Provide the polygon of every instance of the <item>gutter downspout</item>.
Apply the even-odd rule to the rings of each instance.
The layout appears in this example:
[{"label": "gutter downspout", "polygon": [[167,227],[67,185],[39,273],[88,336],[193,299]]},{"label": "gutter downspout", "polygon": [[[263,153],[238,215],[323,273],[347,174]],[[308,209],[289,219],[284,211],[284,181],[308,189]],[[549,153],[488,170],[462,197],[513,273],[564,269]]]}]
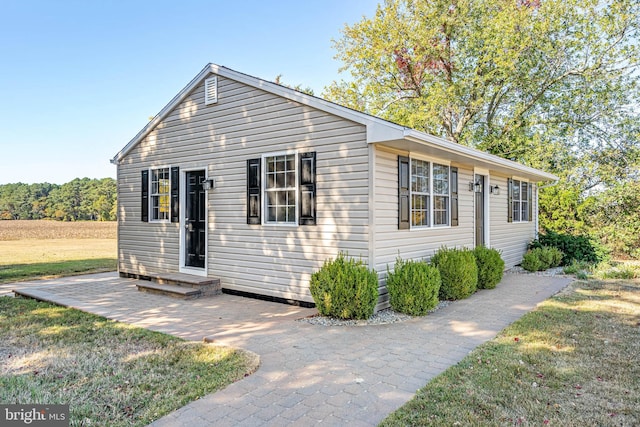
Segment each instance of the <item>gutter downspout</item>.
[{"label": "gutter downspout", "polygon": [[548,184],[541,186],[537,186],[536,195],[536,214],[535,235],[536,241],[539,237],[539,191],[540,189],[552,187],[558,184],[559,180],[556,180]]}]

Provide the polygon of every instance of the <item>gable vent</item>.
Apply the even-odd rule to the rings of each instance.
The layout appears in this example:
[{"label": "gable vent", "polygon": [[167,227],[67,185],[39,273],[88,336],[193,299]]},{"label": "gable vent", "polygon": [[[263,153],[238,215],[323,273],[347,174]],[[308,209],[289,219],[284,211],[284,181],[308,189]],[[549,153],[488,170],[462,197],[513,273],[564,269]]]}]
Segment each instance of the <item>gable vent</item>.
[{"label": "gable vent", "polygon": [[212,77],[205,80],[205,105],[217,103],[217,77]]}]

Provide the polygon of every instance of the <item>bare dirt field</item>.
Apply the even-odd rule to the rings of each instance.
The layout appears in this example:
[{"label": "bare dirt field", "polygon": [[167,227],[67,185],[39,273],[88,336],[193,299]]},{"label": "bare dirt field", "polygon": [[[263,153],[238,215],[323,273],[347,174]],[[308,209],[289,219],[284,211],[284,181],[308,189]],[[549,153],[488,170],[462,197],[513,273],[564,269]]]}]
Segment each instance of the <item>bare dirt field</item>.
[{"label": "bare dirt field", "polygon": [[0,223],[0,241],[35,239],[39,240],[52,239],[116,239],[116,232],[117,222],[80,221],[76,222],[67,222],[44,220],[2,220]]}]

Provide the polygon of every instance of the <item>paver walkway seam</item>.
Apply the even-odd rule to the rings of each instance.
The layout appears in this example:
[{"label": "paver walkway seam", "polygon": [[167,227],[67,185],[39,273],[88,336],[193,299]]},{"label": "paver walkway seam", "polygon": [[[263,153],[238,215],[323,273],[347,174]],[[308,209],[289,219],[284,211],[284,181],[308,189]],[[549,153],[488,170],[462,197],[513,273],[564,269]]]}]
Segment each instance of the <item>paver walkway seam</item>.
[{"label": "paver walkway seam", "polygon": [[[506,274],[496,291],[482,290],[466,300],[453,303],[427,316],[389,325],[341,327],[321,327],[294,320],[314,314],[314,310],[227,295],[193,301],[183,301],[137,292],[134,279],[121,279],[112,273],[12,285],[50,300],[117,320],[199,341],[206,337],[216,343],[251,350],[261,357],[261,365],[256,373],[216,393],[204,397],[154,422],[153,427],[208,425],[306,425],[318,423],[325,425],[374,425],[409,399],[432,378],[463,358],[478,345],[494,337],[498,332],[548,297],[564,288],[571,279]],[[0,295],[7,290],[7,285],[0,285]]]}]

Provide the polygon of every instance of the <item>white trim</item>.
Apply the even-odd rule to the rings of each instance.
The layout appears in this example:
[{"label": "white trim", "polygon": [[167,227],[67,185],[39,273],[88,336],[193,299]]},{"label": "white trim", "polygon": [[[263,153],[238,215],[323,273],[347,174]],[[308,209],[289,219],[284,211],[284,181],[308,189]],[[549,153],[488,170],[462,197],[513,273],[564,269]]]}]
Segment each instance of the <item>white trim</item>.
[{"label": "white trim", "polygon": [[[489,189],[491,181],[490,180],[490,175],[486,175],[474,172],[473,181],[475,183],[478,176],[482,176],[484,182],[482,195],[483,193],[483,236],[484,246],[488,248],[490,247],[490,207],[489,202],[490,197]],[[474,243],[474,247],[478,247],[477,237],[476,216],[477,210],[476,199],[477,201],[476,191],[473,194],[473,217]]]},{"label": "white trim", "polygon": [[407,146],[411,142],[430,147],[441,152],[454,154],[470,161],[479,161],[499,168],[501,173],[511,174],[519,171],[539,181],[558,180],[555,175],[514,162],[494,155],[390,122],[377,117],[344,107],[326,100],[319,98],[270,82],[214,64],[208,64],[119,152],[111,159],[111,163],[117,164],[190,94],[205,79],[211,74],[227,78],[299,103],[366,126],[367,130],[366,134],[367,144],[392,142]]},{"label": "white trim", "polygon": [[[413,157],[410,152],[409,159],[409,175],[410,179],[409,188],[409,213],[410,217],[409,224],[409,230],[430,230],[451,228],[451,201],[452,197],[451,186],[451,167],[450,162],[445,161],[441,163],[440,160],[420,155]],[[412,162],[414,159],[429,163],[429,191],[428,195],[429,199],[429,225],[413,225],[413,220],[412,216],[413,208],[413,203],[412,179]],[[448,185],[449,189],[447,205],[447,224],[435,224],[435,199],[436,195],[433,190],[434,183],[433,172],[434,163],[448,168]],[[442,193],[436,196],[443,197]]]},{"label": "white trim", "polygon": [[[261,175],[260,179],[261,185],[261,221],[263,226],[292,227],[297,227],[299,224],[299,208],[298,204],[299,200],[299,154],[297,150],[289,150],[287,151],[283,151],[263,154],[261,158]],[[267,217],[268,213],[266,208],[267,204],[266,189],[266,178],[267,170],[266,159],[271,157],[282,156],[286,155],[294,155],[295,175],[295,217],[294,222],[268,222]]]},{"label": "white trim", "polygon": [[208,275],[208,264],[209,252],[208,245],[209,241],[208,237],[209,221],[209,192],[205,192],[205,259],[204,268],[193,267],[185,265],[186,261],[185,257],[186,241],[185,224],[186,226],[186,186],[187,182],[186,177],[187,172],[200,171],[205,171],[205,179],[209,179],[208,172],[208,167],[205,165],[185,168],[180,168],[179,180],[180,198],[180,216],[179,225],[180,229],[179,236],[179,272],[182,273],[195,275],[205,277]]},{"label": "white trim", "polygon": [[[150,166],[148,169],[148,186],[147,190],[148,194],[148,223],[164,224],[171,223],[172,206],[171,203],[171,190],[172,186],[171,175],[171,165],[167,166]],[[168,219],[153,219],[153,203],[152,205],[153,196],[151,191],[152,185],[152,172],[155,170],[159,170],[161,169],[167,169],[169,177],[169,212]]]},{"label": "white trim", "polygon": [[218,102],[218,89],[217,76],[213,76],[205,79],[205,105],[209,105],[214,104]]}]

